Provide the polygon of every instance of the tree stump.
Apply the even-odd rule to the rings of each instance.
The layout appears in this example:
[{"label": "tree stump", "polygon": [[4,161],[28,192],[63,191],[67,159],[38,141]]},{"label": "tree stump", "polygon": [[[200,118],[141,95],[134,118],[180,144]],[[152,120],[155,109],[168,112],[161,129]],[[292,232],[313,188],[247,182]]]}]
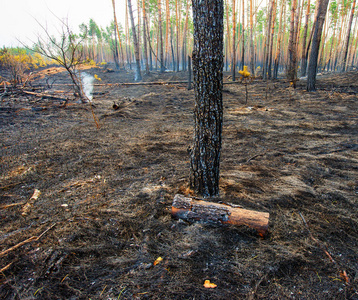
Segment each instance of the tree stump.
[{"label": "tree stump", "polygon": [[269,213],[265,212],[260,212],[231,206],[226,204],[222,204],[192,199],[179,194],[176,194],[174,198],[172,206],[172,217],[182,219],[192,223],[195,222],[199,222],[207,224],[219,225],[224,224],[230,224],[238,226],[245,225],[256,230],[260,236],[264,236],[267,233],[269,220]]}]

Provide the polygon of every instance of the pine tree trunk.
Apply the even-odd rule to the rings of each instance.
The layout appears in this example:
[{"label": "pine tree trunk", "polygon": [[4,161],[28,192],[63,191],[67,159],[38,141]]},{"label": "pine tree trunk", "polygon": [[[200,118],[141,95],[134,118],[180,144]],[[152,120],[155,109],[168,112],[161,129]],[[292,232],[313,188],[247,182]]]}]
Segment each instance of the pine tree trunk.
[{"label": "pine tree trunk", "polygon": [[159,43],[160,67],[160,72],[163,73],[164,73],[165,69],[164,62],[163,43],[162,23],[162,19],[161,4],[161,0],[158,0],[158,17],[159,35]]},{"label": "pine tree trunk", "polygon": [[232,74],[232,81],[235,81],[236,79],[236,6],[235,8],[236,0],[233,0],[232,4],[233,8],[233,34],[232,53],[232,70],[231,68]]},{"label": "pine tree trunk", "polygon": [[301,61],[301,75],[302,77],[306,76],[307,63],[306,52],[307,37],[308,31],[308,25],[310,14],[310,0],[308,0],[307,3],[307,7],[306,12],[304,29],[303,36],[302,52]]},{"label": "pine tree trunk", "polygon": [[250,0],[250,66],[251,72],[254,76],[255,74],[255,56],[254,49],[253,32],[253,0]]},{"label": "pine tree trunk", "polygon": [[225,8],[226,14],[226,28],[227,32],[226,39],[226,54],[225,58],[226,62],[226,71],[228,71],[228,68],[231,60],[229,59],[231,46],[230,34],[229,17],[229,3],[228,5],[229,0],[224,0],[226,1],[225,5],[226,9]]},{"label": "pine tree trunk", "polygon": [[[352,40],[352,46],[350,51],[349,58],[347,62],[348,65],[349,63],[352,68],[354,64],[355,53],[356,53],[358,39],[357,36],[357,26],[358,22],[355,23],[354,31],[352,31],[356,33]],[[353,45],[353,41],[355,40],[354,47]]]},{"label": "pine tree trunk", "polygon": [[313,28],[314,32],[312,40],[312,44],[308,67],[307,90],[308,91],[316,91],[316,77],[318,57],[321,38],[323,26],[325,19],[329,0],[319,0],[318,5],[316,18],[315,23],[315,27]]},{"label": "pine tree trunk", "polygon": [[337,23],[335,23],[333,34],[331,38],[332,42],[331,41],[330,52],[328,58],[327,70],[330,71],[332,64],[333,58],[332,60],[332,55],[333,47],[335,43],[335,36]]},{"label": "pine tree trunk", "polygon": [[193,56],[193,67],[195,98],[195,104],[194,115],[195,121],[194,136],[195,138],[191,158],[191,170],[190,179],[191,187],[199,194],[205,197],[216,196],[219,192],[219,171],[222,136],[223,110],[222,96],[223,74],[223,0],[193,0],[194,43]]},{"label": "pine tree trunk", "polygon": [[[116,66],[116,70],[119,70],[120,68],[119,61],[118,44],[116,29],[117,28],[114,28],[114,45],[113,50],[115,66]],[[115,23],[114,26],[115,27]]]},{"label": "pine tree trunk", "polygon": [[187,33],[189,14],[189,0],[186,5],[186,16],[184,24],[183,34],[182,49],[182,70],[185,71],[186,71],[186,65],[187,47]]},{"label": "pine tree trunk", "polygon": [[132,69],[131,66],[131,56],[130,41],[128,16],[129,12],[128,11],[128,1],[126,1],[126,12],[125,23],[126,39],[126,43],[127,45],[126,50],[126,54],[127,64],[129,64],[130,71]]},{"label": "pine tree trunk", "polygon": [[269,47],[268,60],[268,78],[271,79],[272,75],[272,59],[273,47],[274,33],[276,17],[276,9],[277,5],[275,0],[273,0],[272,4],[273,6],[272,15],[271,30]]},{"label": "pine tree trunk", "polygon": [[146,72],[144,73],[149,74],[149,69],[148,56],[147,37],[146,30],[147,26],[146,15],[146,11],[145,4],[146,4],[145,0],[142,1],[143,19],[143,36],[144,52],[145,68]]},{"label": "pine tree trunk", "polygon": [[268,66],[269,50],[271,29],[272,16],[273,12],[274,0],[270,0],[270,8],[269,12],[268,21],[266,25],[267,26],[266,31],[265,43],[264,48],[264,54],[263,73],[263,78],[266,79],[267,79],[268,75]]},{"label": "pine tree trunk", "polygon": [[282,29],[283,17],[284,14],[283,13],[285,9],[285,0],[282,0],[281,4],[280,13],[280,17],[278,35],[277,41],[276,52],[274,62],[273,78],[276,79],[277,79],[278,75],[278,70],[281,52],[281,44],[283,33]]},{"label": "pine tree trunk", "polygon": [[296,62],[297,56],[296,49],[295,28],[295,18],[296,14],[295,14],[297,6],[297,0],[292,0],[291,7],[291,12],[290,29],[290,33],[288,49],[289,53],[289,60],[288,64],[287,77],[292,83],[296,82],[297,75],[296,68]]},{"label": "pine tree trunk", "polygon": [[166,34],[165,41],[165,55],[164,64],[167,65],[167,63],[169,60],[169,52],[170,48],[169,39],[170,21],[170,13],[169,4],[169,0],[166,0],[166,29],[165,36]]},{"label": "pine tree trunk", "polygon": [[343,62],[342,71],[344,72],[346,71],[347,63],[347,59],[349,44],[351,30],[353,19],[355,9],[356,1],[357,0],[353,0],[353,2],[350,16],[349,23],[347,31],[347,35],[346,37],[344,53],[343,58]]},{"label": "pine tree trunk", "polygon": [[241,62],[242,70],[244,69],[245,61],[245,21],[244,23],[245,17],[245,11],[244,0],[242,0],[242,38],[242,45]]},{"label": "pine tree trunk", "polygon": [[133,16],[131,0],[128,0],[128,8],[131,21],[133,38],[134,48],[135,52],[136,66],[136,74],[135,79],[136,81],[140,81],[142,80],[140,64],[139,53],[139,47],[138,42],[135,25]]}]

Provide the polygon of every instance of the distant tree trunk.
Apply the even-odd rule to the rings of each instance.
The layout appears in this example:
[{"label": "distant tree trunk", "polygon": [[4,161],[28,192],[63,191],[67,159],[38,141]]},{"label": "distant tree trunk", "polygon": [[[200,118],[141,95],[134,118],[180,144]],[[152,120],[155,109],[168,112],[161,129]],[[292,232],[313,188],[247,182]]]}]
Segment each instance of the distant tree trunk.
[{"label": "distant tree trunk", "polygon": [[281,52],[281,44],[283,32],[282,29],[283,17],[286,5],[285,4],[285,0],[282,0],[281,4],[280,13],[280,17],[278,35],[277,41],[276,52],[274,62],[273,78],[276,79],[278,78],[278,70]]},{"label": "distant tree trunk", "polygon": [[322,71],[323,64],[322,62],[324,54],[325,46],[325,40],[328,33],[329,28],[326,27],[328,27],[327,20],[328,22],[327,18],[324,23],[322,35],[321,46],[319,52],[318,61],[318,65],[317,69],[318,71],[320,67]]},{"label": "distant tree trunk", "polygon": [[142,80],[140,63],[139,52],[139,47],[138,42],[135,25],[133,16],[131,0],[128,0],[128,8],[131,21],[133,38],[134,48],[135,52],[136,66],[136,74],[135,79],[136,81],[140,81]]},{"label": "distant tree trunk", "polygon": [[187,32],[189,16],[189,1],[187,1],[186,8],[186,16],[184,24],[183,34],[182,51],[182,70],[185,71],[186,71],[186,65],[187,47]]},{"label": "distant tree trunk", "polygon": [[331,39],[330,52],[328,57],[328,61],[327,70],[329,71],[331,68],[333,60],[332,56],[334,55],[332,53],[335,42],[335,38],[336,28],[337,23],[335,23],[334,29]]},{"label": "distant tree trunk", "polygon": [[192,89],[192,69],[191,58],[192,57],[188,56],[188,85],[187,89],[190,90]]},{"label": "distant tree trunk", "polygon": [[125,23],[126,39],[126,43],[127,45],[126,50],[126,54],[127,64],[129,64],[129,68],[132,69],[131,67],[131,63],[132,59],[131,58],[130,41],[128,16],[129,12],[128,11],[128,1],[126,1],[126,12]]},{"label": "distant tree trunk", "polygon": [[289,52],[289,57],[287,75],[288,80],[289,80],[294,84],[295,84],[297,77],[296,67],[297,53],[296,49],[297,49],[296,45],[295,32],[295,18],[296,14],[295,14],[297,7],[297,0],[292,0],[291,7],[290,31],[288,50]]},{"label": "distant tree trunk", "polygon": [[116,31],[115,24],[113,24],[114,28],[114,44],[113,48],[114,60],[116,68],[116,70],[119,70],[120,68],[119,60],[118,45],[117,35]]},{"label": "distant tree trunk", "polygon": [[344,72],[346,71],[347,63],[347,57],[348,53],[350,36],[353,19],[355,9],[356,1],[357,0],[353,0],[353,2],[348,26],[346,39],[345,43],[345,47],[343,57],[343,62],[342,71]]},{"label": "distant tree trunk", "polygon": [[223,78],[223,0],[193,0],[194,45],[193,54],[193,67],[195,98],[195,106],[194,113],[195,123],[194,134],[195,138],[191,158],[191,170],[190,179],[191,187],[199,194],[205,197],[216,196],[219,192],[219,171],[222,136],[223,108],[222,98]]},{"label": "distant tree trunk", "polygon": [[122,43],[118,26],[118,24],[115,9],[115,0],[112,0],[112,3],[114,16],[115,30],[118,36],[119,46],[119,52],[121,59],[120,65],[123,69],[124,67],[124,55],[123,50]]},{"label": "distant tree trunk", "polygon": [[244,69],[245,61],[245,21],[245,4],[245,0],[242,0],[242,37],[241,35],[242,41],[242,45],[241,62],[242,70]]},{"label": "distant tree trunk", "polygon": [[226,65],[226,71],[228,71],[228,68],[231,60],[229,59],[231,46],[230,34],[229,17],[229,3],[228,5],[229,0],[226,0],[225,7],[226,7],[225,12],[226,10],[226,28],[227,32],[226,39],[226,53],[225,57]]},{"label": "distant tree trunk", "polygon": [[145,4],[146,4],[145,0],[142,1],[143,19],[143,36],[144,52],[145,68],[146,72],[144,73],[149,74],[149,69],[148,56],[147,37],[146,30],[147,26],[146,16],[146,11]]},{"label": "distant tree trunk", "polygon": [[164,65],[167,65],[167,63],[169,60],[169,56],[170,56],[169,52],[170,48],[169,39],[170,21],[170,15],[169,0],[166,0],[166,24],[165,41],[165,54]]},{"label": "distant tree trunk", "polygon": [[179,34],[179,21],[178,4],[178,0],[175,0],[175,4],[176,14],[175,12],[176,24],[175,22],[176,26],[176,71],[179,72]]},{"label": "distant tree trunk", "polygon": [[255,74],[255,56],[254,49],[253,32],[253,0],[250,0],[250,66],[251,72],[254,76]]},{"label": "distant tree trunk", "polygon": [[325,19],[329,0],[318,0],[318,4],[316,17],[314,29],[313,27],[314,32],[312,40],[312,44],[308,67],[307,91],[316,91],[316,77],[318,57],[321,38],[323,26]]},{"label": "distant tree trunk", "polygon": [[232,1],[233,17],[233,33],[232,54],[232,81],[235,81],[236,79],[236,10],[235,3],[236,5],[236,0],[234,0]]},{"label": "distant tree trunk", "polygon": [[162,23],[162,19],[161,4],[161,0],[158,0],[158,17],[159,35],[159,48],[160,54],[159,52],[160,58],[160,66],[161,64],[160,71],[162,73],[164,73],[165,69],[164,62],[163,43]]},{"label": "distant tree trunk", "polygon": [[270,0],[270,6],[268,18],[268,21],[266,25],[267,26],[266,31],[265,43],[264,48],[264,52],[263,73],[263,78],[266,79],[267,79],[268,75],[268,67],[269,49],[270,41],[271,25],[273,12],[274,0]]},{"label": "distant tree trunk", "polygon": [[[350,49],[349,60],[348,58],[347,65],[350,61],[350,66],[353,67],[354,65],[354,61],[356,54],[357,44],[358,40],[356,27],[357,27],[358,22],[356,22],[355,25],[354,32],[356,33],[355,36],[354,38],[353,36],[351,51]],[[353,43],[354,39],[355,41],[354,46]]]},{"label": "distant tree trunk", "polygon": [[272,15],[271,30],[269,46],[268,61],[268,78],[271,79],[272,75],[272,61],[273,49],[274,33],[276,17],[276,9],[277,5],[275,0],[273,0],[272,3],[273,7],[272,11]]},{"label": "distant tree trunk", "polygon": [[307,6],[305,18],[305,22],[303,36],[302,52],[301,61],[301,75],[302,77],[306,76],[307,63],[306,52],[307,37],[308,31],[308,25],[310,14],[310,0],[307,1]]}]

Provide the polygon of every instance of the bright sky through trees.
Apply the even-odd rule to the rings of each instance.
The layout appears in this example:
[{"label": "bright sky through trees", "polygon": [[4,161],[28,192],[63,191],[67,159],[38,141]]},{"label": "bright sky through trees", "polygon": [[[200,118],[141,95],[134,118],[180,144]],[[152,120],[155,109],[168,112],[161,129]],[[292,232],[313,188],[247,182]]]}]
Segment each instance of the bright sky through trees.
[{"label": "bright sky through trees", "polygon": [[[6,46],[9,47],[19,45],[18,39],[28,44],[36,40],[36,35],[43,33],[36,21],[37,20],[42,24],[47,24],[51,31],[52,25],[58,25],[59,23],[55,16],[61,19],[68,18],[69,24],[75,32],[78,31],[78,25],[82,23],[88,23],[90,18],[94,19],[98,25],[104,27],[108,26],[113,19],[113,10],[111,0],[104,0],[100,1],[96,0],[8,0],[0,0],[0,4],[2,15],[0,19],[0,47]],[[116,6],[117,18],[120,23],[124,24],[125,8],[125,0],[116,0]]]}]

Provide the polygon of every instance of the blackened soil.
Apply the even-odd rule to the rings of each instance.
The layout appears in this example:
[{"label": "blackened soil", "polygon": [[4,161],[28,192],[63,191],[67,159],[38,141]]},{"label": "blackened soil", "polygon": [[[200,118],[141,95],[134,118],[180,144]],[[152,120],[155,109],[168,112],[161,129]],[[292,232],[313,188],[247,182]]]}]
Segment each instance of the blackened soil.
[{"label": "blackened soil", "polygon": [[[38,74],[31,83],[34,91],[40,93],[39,88],[71,100],[65,107],[62,100],[9,91],[0,104],[0,264],[0,299],[354,299],[358,298],[358,73],[318,77],[317,92],[308,93],[302,80],[294,90],[286,81],[266,82],[256,80],[248,84],[248,102],[245,103],[245,86],[240,83],[224,85],[224,124],[221,172],[221,200],[255,210],[270,212],[270,225],[268,237],[262,239],[251,229],[244,227],[212,227],[173,220],[169,214],[175,193],[188,193],[189,156],[188,149],[192,141],[194,92],[186,90],[186,84],[170,84],[187,78],[186,72],[144,75],[145,82],[166,81],[166,85],[118,85],[134,82],[132,71],[112,72],[97,67],[85,71],[101,78],[94,87],[93,112],[89,105],[76,103],[71,92],[67,75],[54,68]],[[41,192],[26,214],[21,214],[36,188]],[[207,290],[202,284],[208,279],[218,286]],[[121,108],[113,111],[114,102]],[[97,129],[93,114],[101,127]],[[164,260],[154,265],[159,256]]]}]

